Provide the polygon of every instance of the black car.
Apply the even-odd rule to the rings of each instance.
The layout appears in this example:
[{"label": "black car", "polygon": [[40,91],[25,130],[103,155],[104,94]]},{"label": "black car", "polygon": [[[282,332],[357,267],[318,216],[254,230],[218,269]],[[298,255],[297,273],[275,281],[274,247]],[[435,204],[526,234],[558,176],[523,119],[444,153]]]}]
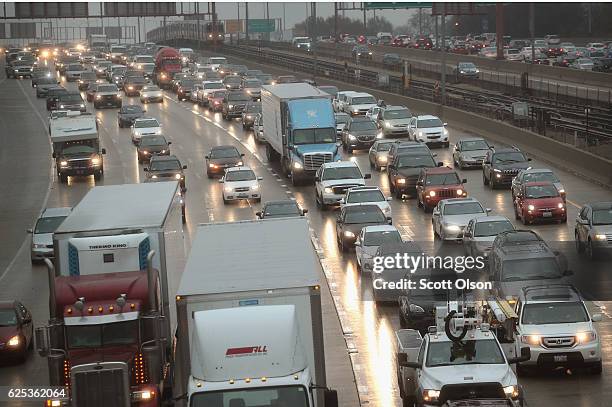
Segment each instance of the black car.
[{"label": "black car", "polygon": [[67,94],[69,92],[64,87],[57,85],[59,86],[50,87],[47,91],[46,107],[48,111],[55,110],[59,109],[58,108],[59,96],[63,94]]},{"label": "black car", "polygon": [[357,237],[363,227],[375,225],[386,225],[391,223],[387,218],[378,205],[368,204],[358,204],[343,207],[338,216],[336,222],[336,232],[337,242],[342,252],[346,252],[351,247],[353,247]]},{"label": "black car", "polygon": [[382,61],[383,67],[388,68],[396,68],[401,67],[402,63],[402,61],[399,55],[394,53],[388,53],[383,55]]},{"label": "black car", "polygon": [[54,77],[45,77],[43,78],[39,78],[36,85],[36,94],[37,98],[46,97],[49,89],[54,88],[58,86],[58,80]]},{"label": "black car", "polygon": [[243,165],[243,160],[244,154],[239,152],[234,146],[229,145],[215,146],[210,150],[209,154],[205,156],[208,179],[211,178],[215,175],[223,175],[226,169],[230,167],[241,166]]},{"label": "black car", "polygon": [[239,76],[229,75],[223,79],[223,83],[227,90],[237,90],[241,88],[242,82],[241,78]]},{"label": "black car", "polygon": [[147,84],[146,79],[142,76],[129,76],[124,79],[123,85],[123,90],[126,96],[134,96],[139,95],[141,89]]},{"label": "black car", "polygon": [[68,110],[75,111],[86,112],[86,107],[85,102],[82,98],[80,92],[68,92],[59,95],[57,103],[57,109],[62,110]]},{"label": "black car", "polygon": [[190,99],[192,89],[196,83],[200,83],[199,81],[192,79],[184,79],[179,82],[179,83],[177,87],[177,97],[179,101],[186,100]]},{"label": "black car", "polygon": [[152,156],[157,155],[170,155],[170,147],[171,142],[167,141],[164,136],[160,135],[152,135],[148,136],[142,136],[139,143],[137,147],[138,162],[141,163],[145,161],[149,161]]},{"label": "black car", "polygon": [[149,167],[143,169],[146,174],[146,179],[158,179],[163,178],[167,180],[174,180],[179,181],[182,193],[186,191],[186,186],[184,170],[187,169],[187,165],[182,165],[179,159],[174,155],[169,155],[165,156],[155,155],[150,158]]},{"label": "black car", "polygon": [[593,58],[593,71],[598,72],[605,72],[607,73],[612,72],[612,58]]},{"label": "black car", "polygon": [[254,123],[256,116],[262,112],[261,102],[250,102],[246,104],[244,109],[242,113],[242,126],[245,130],[253,128]]},{"label": "black car", "polygon": [[249,95],[242,91],[231,91],[226,94],[222,104],[222,116],[224,120],[229,120],[232,118],[241,117],[243,111],[246,104],[252,100]]},{"label": "black car", "polygon": [[302,209],[299,205],[295,200],[280,200],[278,201],[271,201],[264,203],[262,210],[256,213],[257,217],[260,219],[274,218],[297,217],[303,216],[309,211],[306,209]]},{"label": "black car", "polygon": [[367,46],[363,45],[357,45],[351,50],[353,59],[358,60],[372,60],[372,57],[373,53],[369,50]]},{"label": "black car", "polygon": [[531,159],[526,157],[526,155],[517,148],[501,148],[488,151],[483,161],[483,185],[489,185],[492,190],[498,186],[510,187],[513,179],[520,171],[529,167]]},{"label": "black car", "polygon": [[346,124],[342,132],[342,143],[344,151],[350,153],[354,150],[358,150],[369,149],[374,143],[379,133],[379,130],[375,122],[368,118],[364,117],[354,117]]},{"label": "black car", "polygon": [[80,91],[84,91],[88,89],[91,84],[96,83],[97,79],[97,76],[95,72],[86,71],[86,72],[81,73],[80,79],[78,81],[78,88]]},{"label": "black car", "polygon": [[389,181],[390,189],[396,198],[400,199],[405,195],[416,195],[416,186],[418,178],[423,168],[432,168],[438,166],[443,166],[442,162],[435,163],[431,153],[419,152],[408,152],[396,155],[388,166],[387,172]]},{"label": "black car", "polygon": [[119,110],[118,115],[118,125],[120,128],[129,127],[133,124],[135,119],[139,118],[144,117],[145,110],[139,105],[123,105],[121,109]]},{"label": "black car", "polygon": [[32,350],[34,342],[33,333],[33,323],[31,313],[27,310],[23,304],[18,301],[2,301],[0,304],[0,361],[13,360],[23,362],[27,359],[28,352]]}]

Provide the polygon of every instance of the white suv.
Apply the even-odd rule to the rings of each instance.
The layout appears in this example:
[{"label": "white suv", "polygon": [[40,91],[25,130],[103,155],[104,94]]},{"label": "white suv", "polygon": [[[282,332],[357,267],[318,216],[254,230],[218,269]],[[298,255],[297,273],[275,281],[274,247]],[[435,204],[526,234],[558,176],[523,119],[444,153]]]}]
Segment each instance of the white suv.
[{"label": "white suv", "polygon": [[602,314],[596,314],[590,315],[581,296],[573,286],[560,284],[554,285],[546,285],[525,287],[521,290],[515,308],[518,315],[517,336],[521,346],[529,346],[531,353],[531,360],[517,364],[517,372],[523,373],[530,367],[588,367],[596,374],[602,374],[602,358],[600,337],[592,322],[601,322]]},{"label": "white suv", "polygon": [[318,169],[315,175],[316,203],[322,210],[326,209],[328,205],[339,205],[347,190],[354,187],[365,186],[365,180],[370,178],[372,174],[362,174],[357,164],[351,161],[326,162]]},{"label": "white suv", "polygon": [[346,99],[342,107],[344,112],[352,116],[361,115],[365,116],[368,111],[373,107],[377,105],[377,100],[371,95],[367,93],[353,93],[346,96]]},{"label": "white suv", "polygon": [[409,125],[409,135],[412,140],[427,144],[428,146],[436,144],[441,145],[445,147],[449,147],[449,132],[445,127],[447,123],[443,123],[438,117],[430,115],[412,116]]},{"label": "white suv", "polygon": [[261,202],[261,190],[259,181],[263,179],[262,177],[257,177],[252,169],[247,166],[240,166],[226,169],[225,174],[219,181],[219,183],[223,184],[223,202],[226,203],[233,200],[253,199],[257,202]]}]

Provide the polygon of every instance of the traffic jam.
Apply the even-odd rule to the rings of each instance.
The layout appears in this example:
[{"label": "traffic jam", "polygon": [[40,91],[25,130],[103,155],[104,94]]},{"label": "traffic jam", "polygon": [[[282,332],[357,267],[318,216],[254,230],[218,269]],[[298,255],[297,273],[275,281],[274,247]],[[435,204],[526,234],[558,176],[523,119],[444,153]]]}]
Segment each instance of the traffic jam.
[{"label": "traffic jam", "polygon": [[[460,134],[440,116],[415,111],[410,105],[388,105],[381,94],[277,72],[225,55],[151,43],[111,44],[95,34],[84,44],[40,44],[5,49],[5,76],[21,82],[46,112],[55,189],[69,189],[88,176],[90,186],[75,206],[45,207],[29,231],[32,264],[46,269],[49,320],[34,320],[27,304],[21,297],[0,303],[0,357],[13,367],[41,357],[48,386],[67,390],[44,400],[44,406],[147,406],[174,405],[224,407],[332,407],[344,405],[342,390],[332,386],[326,357],[339,350],[327,348],[325,306],[337,310],[325,298],[346,280],[327,281],[329,259],[352,271],[357,296],[375,309],[373,318],[392,325],[383,345],[384,370],[369,373],[391,378],[385,391],[395,394],[385,406],[533,406],[523,384],[554,370],[596,377],[604,372],[606,340],[598,332],[598,324],[607,317],[605,306],[594,307],[575,285],[567,257],[594,267],[609,267],[612,247],[612,200],[576,203],[562,175],[514,145],[495,145],[484,136]],[[195,162],[183,157],[192,146],[179,144],[170,115],[155,114],[171,107],[184,109],[201,119],[198,130],[205,137],[209,128],[232,128]],[[124,184],[105,182],[116,148],[104,143],[101,134],[110,126],[131,143],[140,183]],[[227,210],[254,208],[253,219],[190,224],[190,217],[202,211],[188,195],[203,182],[214,182],[215,194],[199,204]],[[552,236],[563,229],[573,243],[560,253]],[[292,192],[285,200],[266,196],[272,182]],[[565,386],[561,375],[548,386]],[[421,229],[410,231],[407,222]]]}]

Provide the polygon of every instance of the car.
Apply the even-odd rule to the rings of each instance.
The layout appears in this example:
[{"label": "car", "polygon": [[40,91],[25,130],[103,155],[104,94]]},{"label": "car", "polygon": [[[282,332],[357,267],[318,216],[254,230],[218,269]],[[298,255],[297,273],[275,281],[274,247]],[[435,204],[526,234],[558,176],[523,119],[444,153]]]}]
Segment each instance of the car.
[{"label": "car", "polygon": [[227,94],[227,90],[215,90],[214,92],[210,92],[207,97],[208,101],[207,105],[209,110],[213,112],[218,112],[222,111],[223,107],[223,102]]},{"label": "car", "polygon": [[123,85],[122,89],[126,96],[139,96],[140,91],[147,83],[145,78],[141,75],[137,76],[126,76],[124,82],[123,80]]},{"label": "car", "polygon": [[47,90],[46,107],[47,111],[57,110],[59,106],[59,97],[60,95],[68,93],[68,90],[61,86],[57,85],[58,86],[50,86]]},{"label": "car", "polygon": [[230,74],[234,76],[237,76],[241,78],[248,70],[248,69],[245,65],[237,64],[234,64],[230,65]]},{"label": "car", "polygon": [[471,137],[469,138],[461,139],[456,142],[453,148],[453,164],[460,169],[471,168],[481,168],[482,164],[487,152],[494,147],[488,143],[484,138]]},{"label": "car", "polygon": [[527,169],[530,165],[531,158],[529,158],[519,149],[515,147],[507,148],[491,149],[487,151],[482,165],[483,177],[483,184],[493,189],[499,186],[511,187],[513,178],[522,170]]},{"label": "car", "polygon": [[342,106],[344,112],[352,116],[361,115],[365,115],[368,110],[373,106],[377,105],[377,100],[371,95],[367,93],[359,92],[353,92],[346,95],[346,99]]},{"label": "car", "polygon": [[183,194],[186,190],[185,171],[187,169],[187,165],[182,165],[179,159],[174,155],[154,155],[150,157],[149,166],[142,169],[146,174],[146,179],[162,179],[175,180],[179,181],[180,187]]},{"label": "car", "polygon": [[600,253],[605,251],[612,252],[612,202],[598,202],[584,205],[581,209],[576,219],[575,234],[575,242],[578,253],[585,254],[591,259],[597,258]]},{"label": "car", "polygon": [[77,81],[80,77],[81,73],[85,72],[87,70],[80,64],[69,64],[66,68],[64,75],[67,82],[73,82]]},{"label": "car", "polygon": [[170,87],[173,92],[176,93],[178,87],[181,81],[181,80],[190,79],[196,80],[198,79],[188,72],[183,72],[179,73],[176,73],[173,77],[170,84]]},{"label": "car", "polygon": [[498,215],[492,215],[488,216],[479,216],[470,220],[464,230],[462,244],[466,255],[470,256],[474,258],[479,257],[488,257],[490,251],[494,240],[498,234],[508,231],[513,231],[515,228],[508,218]]},{"label": "car", "polygon": [[549,182],[555,185],[561,196],[565,201],[566,197],[565,188],[559,179],[553,171],[549,169],[542,169],[528,168],[519,172],[516,177],[513,178],[511,185],[512,200],[514,201],[520,189],[525,183],[534,182]]},{"label": "car", "polygon": [[259,79],[262,83],[264,85],[272,85],[276,83],[276,82],[274,79],[273,75],[269,74],[259,74],[261,75],[257,75],[257,79]]},{"label": "car", "polygon": [[163,103],[164,99],[162,90],[156,85],[144,85],[140,92],[140,99],[141,103],[147,103],[156,102]]},{"label": "car", "polygon": [[321,85],[316,87],[320,90],[332,96],[332,98],[335,98],[339,90],[338,87],[331,85]]},{"label": "car", "polygon": [[242,117],[242,126],[244,130],[252,129],[254,126],[255,119],[257,115],[262,113],[261,107],[261,102],[248,102],[243,110],[241,115]]},{"label": "car", "polygon": [[88,87],[95,83],[96,83],[97,79],[95,72],[87,71],[86,72],[82,72],[79,79],[78,80],[78,87],[79,91],[83,91],[88,89]]},{"label": "car", "polygon": [[140,163],[149,161],[151,157],[156,155],[165,156],[170,155],[170,146],[172,142],[166,140],[166,138],[162,135],[143,135],[137,145],[137,152],[138,162]]},{"label": "car", "polygon": [[411,121],[412,115],[411,111],[406,106],[389,106],[380,110],[377,117],[377,121],[378,125],[381,129],[382,134],[382,138],[407,136],[410,134],[409,129],[409,125]]},{"label": "car", "polygon": [[442,162],[435,162],[431,152],[427,152],[415,150],[411,152],[406,152],[395,155],[387,168],[388,181],[390,189],[396,198],[402,199],[404,195],[415,196],[416,192],[417,181],[423,168],[433,168],[437,166],[443,166]]},{"label": "car", "polygon": [[0,360],[13,360],[21,363],[25,362],[29,353],[33,348],[34,344],[33,325],[32,316],[30,312],[20,301],[0,301]]},{"label": "car", "polygon": [[349,153],[353,153],[353,150],[369,149],[378,137],[379,132],[375,122],[365,117],[353,117],[344,127],[341,134],[341,139],[343,150]]},{"label": "car", "polygon": [[352,57],[352,58],[357,61],[362,60],[372,60],[373,53],[369,49],[367,46],[363,45],[355,45],[351,51]]},{"label": "car", "polygon": [[36,89],[36,98],[42,98],[47,96],[48,90],[52,88],[56,88],[59,84],[56,78],[52,77],[46,77],[42,78],[39,78],[35,87]]},{"label": "car", "polygon": [[97,83],[93,83],[86,89],[85,94],[86,100],[89,102],[93,102],[95,97],[95,94],[97,90],[98,89],[96,88],[102,84]]},{"label": "car", "polygon": [[67,92],[59,94],[57,102],[57,108],[60,110],[68,110],[75,111],[86,112],[86,106],[79,92]]},{"label": "car", "polygon": [[567,55],[557,57],[553,62],[553,66],[565,67],[569,67],[576,61],[577,57],[573,54],[565,54]]},{"label": "car", "polygon": [[441,199],[460,198],[468,196],[464,185],[468,179],[460,179],[456,171],[449,167],[435,167],[433,168],[423,168],[417,180],[416,188],[417,202],[417,206],[421,207],[426,212],[432,211]]},{"label": "car", "polygon": [[392,220],[392,210],[389,201],[393,198],[385,196],[380,188],[376,186],[363,186],[359,187],[354,187],[347,190],[344,197],[341,199],[340,204],[341,207],[366,203],[375,204],[383,211],[388,220]]},{"label": "car", "polygon": [[57,208],[46,208],[37,220],[35,226],[27,231],[31,236],[31,262],[34,263],[46,258],[54,258],[54,251],[53,234],[58,227],[69,214],[73,208],[67,207],[61,207]]},{"label": "car", "polygon": [[436,153],[432,153],[427,145],[416,142],[403,139],[394,139],[392,144],[387,154],[388,159],[388,163],[392,163],[395,156],[401,153],[407,152],[429,154],[434,158],[438,155]]},{"label": "car", "polygon": [[409,136],[412,140],[429,145],[427,146],[438,145],[447,148],[449,147],[449,132],[446,128],[447,124],[442,122],[438,117],[431,115],[419,115],[411,118],[408,126]]},{"label": "car", "polygon": [[374,143],[369,150],[368,155],[370,167],[379,171],[388,164],[388,153],[391,147],[395,140],[389,139],[377,139]]},{"label": "car", "polygon": [[379,105],[374,105],[376,106],[373,106],[366,112],[365,117],[366,117],[377,122],[377,126],[378,124],[379,116],[381,111],[387,108]]},{"label": "car", "polygon": [[112,63],[109,61],[96,61],[96,62],[93,67],[94,72],[95,72],[97,77],[100,78],[105,78],[106,76],[106,71],[111,67]]},{"label": "car", "polygon": [[104,106],[105,107],[116,107],[121,108],[123,104],[122,100],[121,95],[118,88],[115,84],[98,84],[95,88],[95,95],[93,98],[94,109],[99,109]]},{"label": "car", "polygon": [[491,210],[482,206],[479,201],[474,198],[452,198],[439,201],[432,213],[432,226],[434,237],[443,240],[462,240],[464,229],[472,218],[487,215]]},{"label": "car", "polygon": [[343,112],[338,112],[340,113],[334,113],[334,114],[336,121],[336,126],[337,140],[341,140],[342,136],[342,132],[345,126],[350,120],[351,117],[347,114]]},{"label": "car", "polygon": [[354,94],[359,92],[351,91],[338,91],[335,98],[332,101],[332,106],[335,112],[344,112],[344,105],[346,101],[346,99],[350,94]]},{"label": "car", "polygon": [[382,59],[382,63],[384,68],[392,68],[390,69],[398,68],[402,66],[402,60],[398,54],[392,53],[387,53],[383,55]]},{"label": "car", "polygon": [[585,47],[590,51],[597,50],[605,50],[606,47],[605,44],[598,42],[589,42],[591,43],[587,43]]},{"label": "car", "polygon": [[40,80],[43,79],[50,79],[50,78],[54,79],[56,83],[59,83],[55,77],[55,76],[48,68],[40,67],[35,67],[32,71],[32,76],[31,85],[32,87],[36,87]]},{"label": "car", "polygon": [[337,243],[342,252],[348,251],[350,247],[353,247],[358,235],[360,234],[362,228],[369,226],[380,225],[387,225],[389,222],[384,214],[381,210],[378,205],[372,204],[360,204],[356,205],[352,205],[341,208],[340,212],[336,220],[336,237]]},{"label": "car", "polygon": [[152,135],[162,135],[162,130],[161,125],[157,119],[149,117],[143,117],[141,118],[135,119],[133,124],[131,128],[131,138],[133,143],[137,145],[140,141],[143,136]]},{"label": "car", "polygon": [[260,219],[278,218],[295,217],[300,217],[305,215],[308,211],[306,208],[301,208],[297,201],[290,199],[286,200],[270,201],[264,203],[261,211],[256,212],[256,216]]},{"label": "car", "polygon": [[261,202],[261,189],[259,181],[263,180],[263,177],[257,177],[252,169],[247,166],[236,166],[225,169],[225,173],[219,181],[223,186],[222,196],[224,205],[225,204],[232,200],[253,199],[257,202]]},{"label": "car", "polygon": [[228,91],[225,95],[221,108],[222,116],[223,120],[230,120],[233,118],[241,117],[243,111],[247,103],[252,101],[252,98],[243,91]]},{"label": "car", "polygon": [[247,78],[243,80],[241,86],[242,90],[248,94],[254,100],[259,100],[261,97],[261,89],[262,83],[256,78]]},{"label": "car", "polygon": [[316,172],[315,177],[315,193],[317,206],[325,210],[331,205],[340,205],[341,200],[343,199],[347,190],[353,187],[361,186],[365,186],[365,179],[371,178],[371,174],[363,174],[356,163],[351,161],[340,161],[336,162],[329,162],[322,164]]},{"label": "car", "polygon": [[192,90],[194,86],[199,82],[193,79],[181,79],[178,83],[176,90],[178,100],[181,101],[190,99]]},{"label": "car", "polygon": [[[598,72],[603,72],[608,73],[612,72],[612,58],[608,57],[606,58],[594,58],[593,61],[593,71]],[[612,56],[612,53],[608,55]]]},{"label": "car", "polygon": [[223,175],[226,169],[233,167],[243,167],[243,158],[245,154],[238,151],[235,146],[228,145],[214,146],[205,157],[205,161],[208,179],[216,175]]},{"label": "car", "polygon": [[554,35],[550,34],[544,37],[544,41],[549,45],[555,45],[560,44],[561,41],[559,36],[558,35]]},{"label": "car", "polygon": [[367,226],[362,228],[355,242],[355,249],[358,269],[362,272],[373,272],[373,259],[379,247],[380,246],[385,243],[401,243],[402,241],[401,235],[396,227],[391,225],[377,225],[373,226]]},{"label": "car", "polygon": [[[370,273],[370,278],[372,282],[372,298],[377,304],[382,303],[386,303],[397,305],[400,298],[404,291],[399,284],[414,277],[413,273],[421,269],[417,263],[413,266],[406,266],[406,264],[414,264],[423,258],[424,252],[417,242],[411,241],[402,241],[398,242],[385,242],[380,244],[373,257],[384,260],[382,264],[374,260],[372,270]],[[386,259],[391,259],[395,260],[390,267],[385,264]],[[406,263],[398,261],[396,259],[406,259]]]},{"label": "car", "polygon": [[[519,49],[507,48],[509,49],[504,49],[504,56],[506,60],[511,61],[523,61],[523,55],[521,54]],[[552,53],[553,48],[549,48],[549,53]],[[556,49],[557,51],[555,52],[563,52],[559,50],[561,49]]]},{"label": "car", "polygon": [[242,82],[239,76],[229,75],[223,79],[223,84],[228,91],[235,90],[239,90],[241,86]]},{"label": "car", "polygon": [[209,100],[208,96],[212,94],[215,91],[225,90],[225,86],[221,82],[215,81],[202,81],[202,87],[197,93],[196,97],[197,103],[201,106],[209,106]]},{"label": "car", "polygon": [[520,53],[523,57],[524,62],[531,62],[533,56],[534,58],[535,56],[535,61],[541,60],[546,58],[546,56],[542,51],[540,48],[535,47],[534,46],[535,50],[532,49],[532,47],[525,47],[521,49]]},{"label": "car", "polygon": [[259,75],[263,75],[264,74],[263,71],[262,71],[258,69],[248,69],[242,74],[243,79],[250,78],[254,78],[256,79]]},{"label": "car", "polygon": [[129,127],[133,124],[135,120],[139,118],[144,117],[145,110],[139,105],[123,105],[118,112],[118,125],[120,128]]},{"label": "car", "polygon": [[572,68],[585,71],[592,71],[594,67],[594,65],[593,61],[589,58],[577,58],[570,66],[570,68]]}]

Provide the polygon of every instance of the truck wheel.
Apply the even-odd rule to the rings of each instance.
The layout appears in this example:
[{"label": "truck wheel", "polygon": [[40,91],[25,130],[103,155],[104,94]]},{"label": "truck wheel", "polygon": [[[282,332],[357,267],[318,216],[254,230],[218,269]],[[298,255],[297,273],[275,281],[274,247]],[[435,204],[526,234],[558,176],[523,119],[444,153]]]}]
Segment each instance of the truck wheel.
[{"label": "truck wheel", "polygon": [[484,170],[483,173],[483,185],[487,186],[488,184],[489,186],[489,181],[486,177],[484,173]]},{"label": "truck wheel", "polygon": [[59,177],[60,183],[67,183],[68,179],[68,176],[64,174],[59,174]]},{"label": "truck wheel", "polygon": [[594,375],[601,375],[602,371],[602,363],[600,360],[596,365],[591,368],[590,372]]},{"label": "truck wheel", "polygon": [[291,177],[292,185],[294,186],[298,186],[301,184],[301,180],[292,170],[291,172]]},{"label": "truck wheel", "polygon": [[406,397],[402,398],[402,407],[413,407],[415,406],[415,402],[413,397],[404,396]]}]

